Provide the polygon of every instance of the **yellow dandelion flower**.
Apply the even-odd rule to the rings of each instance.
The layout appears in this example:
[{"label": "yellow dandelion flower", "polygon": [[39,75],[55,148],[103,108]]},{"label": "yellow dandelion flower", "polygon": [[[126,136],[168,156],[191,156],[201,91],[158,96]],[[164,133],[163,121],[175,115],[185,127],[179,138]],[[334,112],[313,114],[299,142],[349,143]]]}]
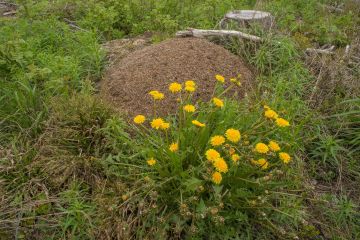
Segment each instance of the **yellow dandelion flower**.
[{"label": "yellow dandelion flower", "polygon": [[289,122],[286,120],[282,118],[277,118],[276,120],[276,124],[280,127],[286,127],[290,126]]},{"label": "yellow dandelion flower", "polygon": [[196,126],[201,127],[205,127],[206,125],[205,124],[200,122],[197,120],[193,120],[192,123],[193,124]]},{"label": "yellow dandelion flower", "polygon": [[212,180],[215,184],[219,185],[220,184],[222,180],[222,176],[221,173],[217,172],[214,172],[212,175]]},{"label": "yellow dandelion flower", "polygon": [[165,130],[166,130],[170,127],[170,123],[163,122],[160,126],[160,129]]},{"label": "yellow dandelion flower", "polygon": [[161,127],[164,123],[163,119],[161,118],[156,118],[158,119],[153,119],[151,123],[151,127],[157,130],[161,128]]},{"label": "yellow dandelion flower", "polygon": [[267,153],[269,150],[269,148],[266,144],[262,143],[257,143],[255,147],[255,151],[259,153]]},{"label": "yellow dandelion flower", "polygon": [[216,159],[220,158],[220,153],[214,149],[210,149],[208,150],[207,150],[205,154],[207,159],[207,160],[212,161],[216,160]]},{"label": "yellow dandelion flower", "polygon": [[182,85],[176,82],[174,82],[169,85],[169,90],[173,93],[174,93],[178,92],[182,90]]},{"label": "yellow dandelion flower", "polygon": [[155,91],[150,91],[149,93],[153,98],[155,100],[162,100],[164,98],[164,94],[158,91],[157,91],[153,90]]},{"label": "yellow dandelion flower", "polygon": [[184,111],[189,112],[195,112],[196,109],[194,105],[188,104],[189,105],[185,105],[183,108]]},{"label": "yellow dandelion flower", "polygon": [[219,157],[221,158],[218,158],[213,161],[213,165],[218,172],[223,173],[224,173],[228,172],[228,166],[226,162],[223,158]]},{"label": "yellow dandelion flower", "polygon": [[144,123],[146,119],[144,115],[139,115],[135,116],[133,120],[135,122],[133,123],[140,124]]},{"label": "yellow dandelion flower", "polygon": [[214,97],[212,100],[215,106],[222,108],[224,105],[223,101],[221,99]]},{"label": "yellow dandelion flower", "polygon": [[230,156],[231,155],[235,154],[235,152],[236,152],[234,148],[230,148],[229,151]]},{"label": "yellow dandelion flower", "polygon": [[232,160],[235,164],[239,159],[240,161],[240,156],[237,154],[233,154],[231,157]]},{"label": "yellow dandelion flower", "polygon": [[265,105],[262,107],[266,110],[270,110],[271,108],[267,105]]},{"label": "yellow dandelion flower", "polygon": [[237,82],[237,79],[235,78],[230,78],[230,82],[235,83]]},{"label": "yellow dandelion flower", "polygon": [[190,80],[189,80],[185,82],[185,86],[188,87],[196,87],[196,85],[194,81]]},{"label": "yellow dandelion flower", "polygon": [[273,141],[270,141],[268,145],[268,146],[272,152],[273,151],[276,152],[281,150],[281,149],[277,142]]},{"label": "yellow dandelion flower", "polygon": [[147,164],[150,166],[152,166],[156,164],[156,160],[153,158],[149,158],[151,159],[147,160]]},{"label": "yellow dandelion flower", "polygon": [[193,92],[197,89],[195,87],[189,86],[185,86],[185,90],[189,92]]},{"label": "yellow dandelion flower", "polygon": [[278,114],[274,111],[270,109],[269,109],[265,111],[264,116],[267,118],[272,119],[276,119],[278,118]]},{"label": "yellow dandelion flower", "polygon": [[289,154],[284,152],[280,152],[279,154],[279,158],[286,164],[290,162],[291,158]]},{"label": "yellow dandelion flower", "polygon": [[224,137],[220,135],[215,135],[217,136],[212,137],[210,140],[211,145],[215,147],[218,146],[222,145],[225,141],[225,138]]},{"label": "yellow dandelion flower", "polygon": [[169,150],[172,152],[174,152],[178,151],[179,148],[178,143],[173,143],[169,146]]},{"label": "yellow dandelion flower", "polygon": [[225,82],[225,78],[221,75],[216,75],[215,77],[218,82],[224,83]]},{"label": "yellow dandelion flower", "polygon": [[239,131],[235,129],[228,129],[225,134],[226,138],[230,141],[234,143],[236,143],[240,140],[241,136]]},{"label": "yellow dandelion flower", "polygon": [[251,160],[251,162],[255,165],[259,166],[263,169],[267,169],[269,165],[268,161],[266,159],[262,158],[258,160]]}]

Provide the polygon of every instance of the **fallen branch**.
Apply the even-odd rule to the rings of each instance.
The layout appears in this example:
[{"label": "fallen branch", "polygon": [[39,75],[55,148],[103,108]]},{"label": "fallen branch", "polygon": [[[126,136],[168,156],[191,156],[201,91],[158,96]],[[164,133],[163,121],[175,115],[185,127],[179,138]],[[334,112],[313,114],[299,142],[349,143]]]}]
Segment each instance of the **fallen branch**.
[{"label": "fallen branch", "polygon": [[12,11],[6,12],[1,15],[5,16],[14,15],[18,12],[16,10]]},{"label": "fallen branch", "polygon": [[333,48],[325,49],[321,49],[307,48],[305,51],[305,52],[310,53],[326,54],[330,54],[330,55],[334,54],[333,49],[335,48],[331,47]]},{"label": "fallen branch", "polygon": [[183,31],[178,31],[176,34],[177,37],[199,37],[199,38],[211,36],[233,36],[249,40],[256,42],[261,42],[262,40],[261,38],[256,36],[244,33],[239,31],[227,30],[212,30],[194,29],[190,28],[190,29]]}]

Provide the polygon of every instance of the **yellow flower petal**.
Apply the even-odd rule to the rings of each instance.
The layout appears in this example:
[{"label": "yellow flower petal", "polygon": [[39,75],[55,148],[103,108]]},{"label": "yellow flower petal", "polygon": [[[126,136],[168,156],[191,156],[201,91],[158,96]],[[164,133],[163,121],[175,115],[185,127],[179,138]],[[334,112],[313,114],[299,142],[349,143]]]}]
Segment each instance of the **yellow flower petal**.
[{"label": "yellow flower petal", "polygon": [[213,136],[210,140],[211,145],[215,147],[218,146],[222,145],[225,141],[225,138],[224,137],[220,135],[215,135],[217,136]]},{"label": "yellow flower petal", "polygon": [[291,158],[289,154],[284,152],[280,152],[279,154],[279,158],[286,164],[290,162]]},{"label": "yellow flower petal", "polygon": [[178,151],[179,148],[178,143],[173,143],[169,146],[169,150],[172,152],[174,152]]},{"label": "yellow flower petal", "polygon": [[270,109],[269,109],[265,111],[264,116],[270,119],[276,119],[278,118],[278,114],[274,111]]},{"label": "yellow flower petal", "polygon": [[205,124],[200,122],[197,120],[193,120],[192,123],[193,124],[196,126],[201,127],[205,127],[206,125]]},{"label": "yellow flower petal", "polygon": [[163,119],[161,118],[156,118],[158,119],[153,119],[151,123],[151,127],[157,130],[161,128],[161,127],[164,123]]},{"label": "yellow flower petal", "polygon": [[267,153],[269,150],[269,148],[266,144],[262,143],[257,143],[255,147],[255,151],[259,153]]},{"label": "yellow flower petal", "polygon": [[225,82],[225,78],[221,75],[216,75],[215,77],[218,82],[224,83]]},{"label": "yellow flower petal", "polygon": [[183,108],[184,111],[189,112],[195,112],[196,109],[194,105],[187,104],[189,105],[185,105]]},{"label": "yellow flower petal", "polygon": [[178,92],[182,90],[182,85],[176,82],[174,82],[169,85],[169,90],[173,93],[174,93]]},{"label": "yellow flower petal", "polygon": [[220,184],[222,180],[222,176],[221,173],[217,172],[214,172],[212,175],[212,180],[215,184],[219,185]]},{"label": "yellow flower petal", "polygon": [[144,123],[146,119],[144,115],[139,115],[135,116],[133,120],[135,122],[133,123],[140,124]]},{"label": "yellow flower petal", "polygon": [[270,141],[268,145],[271,151],[272,151],[276,152],[281,150],[281,149],[277,142],[273,141]]},{"label": "yellow flower petal", "polygon": [[212,100],[215,106],[222,108],[224,105],[223,101],[221,99],[214,97]]},{"label": "yellow flower petal", "polygon": [[223,173],[224,173],[228,172],[228,166],[226,162],[223,158],[219,157],[221,158],[218,158],[213,161],[213,165],[218,172]]},{"label": "yellow flower petal", "polygon": [[152,166],[156,164],[156,160],[153,158],[149,158],[151,159],[147,160],[147,164],[150,166]]},{"label": "yellow flower petal", "polygon": [[277,118],[276,120],[276,124],[280,127],[286,127],[290,126],[289,122],[286,120],[282,118]]},{"label": "yellow flower petal", "polygon": [[226,138],[230,141],[234,143],[236,143],[240,140],[241,136],[240,132],[238,130],[234,129],[228,129],[225,134]]},{"label": "yellow flower petal", "polygon": [[208,150],[207,150],[205,154],[207,159],[207,160],[212,161],[216,160],[216,159],[220,158],[220,153],[214,149],[210,149]]},{"label": "yellow flower petal", "polygon": [[240,161],[240,156],[237,154],[233,154],[231,157],[232,160],[235,164],[239,159]]}]

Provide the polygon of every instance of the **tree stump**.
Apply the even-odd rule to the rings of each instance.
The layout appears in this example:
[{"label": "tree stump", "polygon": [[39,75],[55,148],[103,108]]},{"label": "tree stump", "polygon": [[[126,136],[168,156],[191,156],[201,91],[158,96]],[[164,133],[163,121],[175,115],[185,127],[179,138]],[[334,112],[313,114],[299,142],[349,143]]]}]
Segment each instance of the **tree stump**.
[{"label": "tree stump", "polygon": [[263,27],[264,30],[268,30],[271,29],[274,24],[274,18],[269,12],[265,12],[253,10],[233,10],[235,11],[228,12],[220,22],[219,24],[221,29],[226,29],[231,21],[233,21],[237,22],[238,26],[241,28],[249,28],[251,24],[256,23]]}]

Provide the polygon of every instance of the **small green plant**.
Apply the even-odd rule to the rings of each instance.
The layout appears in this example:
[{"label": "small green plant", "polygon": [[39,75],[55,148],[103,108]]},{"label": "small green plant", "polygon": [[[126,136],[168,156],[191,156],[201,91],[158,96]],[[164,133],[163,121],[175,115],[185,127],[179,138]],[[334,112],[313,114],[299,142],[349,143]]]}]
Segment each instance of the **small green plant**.
[{"label": "small green plant", "polygon": [[81,184],[74,182],[69,187],[69,189],[59,194],[62,201],[59,211],[63,213],[61,219],[59,219],[59,224],[61,228],[61,238],[68,239],[87,239],[92,238],[92,232],[95,227],[95,223],[93,218],[95,211],[95,206],[88,201],[87,200],[84,193],[86,193],[86,189],[82,189]]}]

